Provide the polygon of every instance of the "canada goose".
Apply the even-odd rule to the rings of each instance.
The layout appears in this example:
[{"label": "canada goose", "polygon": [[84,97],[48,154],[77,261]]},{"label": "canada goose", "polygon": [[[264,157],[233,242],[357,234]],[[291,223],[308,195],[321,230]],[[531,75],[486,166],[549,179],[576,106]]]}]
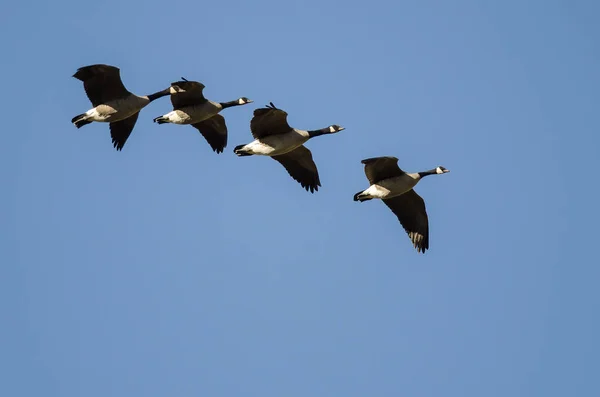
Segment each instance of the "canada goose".
[{"label": "canada goose", "polygon": [[156,118],[153,120],[159,124],[167,123],[191,125],[201,133],[215,152],[222,153],[227,143],[227,128],[224,117],[218,113],[225,108],[252,103],[253,101],[245,97],[242,97],[236,100],[227,102],[215,102],[206,99],[203,94],[204,85],[200,82],[190,81],[182,77],[182,81],[172,83],[170,87],[177,87],[178,93],[171,96],[171,100],[174,110],[162,116]]},{"label": "canada goose", "polygon": [[371,187],[354,194],[354,201],[365,201],[373,199],[381,199],[394,213],[407,233],[417,251],[424,253],[429,247],[429,233],[428,218],[424,201],[413,189],[422,178],[429,175],[442,174],[450,171],[440,165],[432,170],[414,173],[407,173],[397,166],[398,158],[391,157],[378,157],[365,159],[360,162],[365,165],[365,173]]},{"label": "canada goose", "polygon": [[336,133],[346,128],[336,125],[332,125],[328,127],[316,130],[302,130],[291,127],[287,122],[287,112],[277,108],[271,101],[269,107],[256,109],[250,124],[251,133],[256,140],[244,145],[239,145],[234,148],[234,153],[239,156],[261,155],[270,157],[278,161],[288,171],[289,175],[308,191],[314,193],[321,186],[317,168],[313,160],[310,150],[303,145],[307,140],[321,135]]},{"label": "canada goose", "polygon": [[139,111],[153,101],[174,92],[171,87],[146,96],[138,96],[128,91],[123,84],[120,75],[120,69],[114,66],[102,64],[96,64],[79,68],[73,76],[84,83],[85,92],[94,107],[86,112],[76,116],[70,121],[78,128],[93,122],[109,122],[111,135],[114,148],[120,151],[130,135],[138,119]]}]

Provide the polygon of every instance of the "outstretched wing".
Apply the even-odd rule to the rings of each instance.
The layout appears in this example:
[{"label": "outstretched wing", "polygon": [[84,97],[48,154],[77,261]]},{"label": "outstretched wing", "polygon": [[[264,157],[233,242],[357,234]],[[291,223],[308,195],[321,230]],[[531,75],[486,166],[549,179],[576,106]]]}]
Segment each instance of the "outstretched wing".
[{"label": "outstretched wing", "polygon": [[122,98],[130,95],[130,92],[126,89],[121,80],[119,68],[110,65],[98,64],[80,67],[73,76],[84,83],[84,89],[88,98],[94,107],[111,100]]},{"label": "outstretched wing", "polygon": [[203,94],[203,90],[205,87],[201,82],[183,80],[171,83],[171,86],[180,88],[182,92],[171,94],[170,98],[174,109],[180,109],[187,106],[200,104],[207,101]]},{"label": "outstretched wing", "polygon": [[317,168],[313,160],[310,150],[303,146],[301,146],[292,151],[281,155],[272,156],[272,158],[282,164],[292,178],[301,184],[301,186],[312,193],[318,191],[318,187],[321,185]]},{"label": "outstretched wing", "polygon": [[136,113],[129,117],[125,119],[118,121],[110,123],[110,129],[113,146],[120,152],[131,133],[137,121],[140,112],[136,112]]},{"label": "outstretched wing", "polygon": [[401,195],[388,199],[382,200],[392,211],[397,217],[417,251],[424,253],[429,247],[429,237],[428,218],[424,201],[413,189]]},{"label": "outstretched wing", "polygon": [[254,115],[250,123],[250,127],[252,134],[255,139],[259,139],[267,136],[281,134],[289,131],[292,129],[287,122],[287,113],[284,111],[275,107],[272,102],[267,107],[259,108],[254,111]]},{"label": "outstretched wing", "polygon": [[395,157],[388,156],[386,157],[377,157],[365,159],[360,162],[365,165],[365,174],[371,185],[376,183],[384,179],[403,175],[405,172],[401,169],[399,167],[397,163],[398,159]]},{"label": "outstretched wing", "polygon": [[195,128],[198,129],[215,152],[222,153],[227,144],[227,128],[225,120],[223,116],[218,114],[203,121],[191,125]]}]

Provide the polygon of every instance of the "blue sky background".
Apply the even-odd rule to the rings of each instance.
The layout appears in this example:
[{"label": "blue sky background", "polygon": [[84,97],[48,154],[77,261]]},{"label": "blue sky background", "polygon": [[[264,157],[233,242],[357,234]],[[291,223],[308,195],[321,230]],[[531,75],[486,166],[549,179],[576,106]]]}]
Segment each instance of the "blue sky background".
[{"label": "blue sky background", "polygon": [[[598,3],[591,1],[301,1],[150,2],[11,2],[0,13],[2,107],[0,259],[1,263],[0,394],[4,396],[87,397],[126,396],[297,397],[316,396],[512,396],[600,396],[600,298],[597,242],[600,78]],[[230,134],[225,154],[216,155],[192,127],[152,124],[152,119],[172,109],[167,97],[145,107],[122,153],[112,149],[107,125],[93,124],[77,130],[69,120],[91,107],[80,82],[71,77],[78,67],[95,63],[119,65],[126,87],[142,95],[163,89],[181,77],[204,82],[206,97],[224,102],[246,95],[256,103],[224,111]],[[254,109],[271,101],[288,112],[290,125],[314,130],[337,122],[347,130],[308,142],[320,172],[323,188],[314,195],[305,192],[274,160],[257,157],[236,158],[233,146],[251,141],[249,122]],[[416,189],[426,200],[431,226],[431,250],[417,255],[393,214],[380,202],[353,203],[352,194],[368,186],[360,159],[383,155],[398,156],[405,171],[417,171],[443,165],[453,172],[425,179]]]}]

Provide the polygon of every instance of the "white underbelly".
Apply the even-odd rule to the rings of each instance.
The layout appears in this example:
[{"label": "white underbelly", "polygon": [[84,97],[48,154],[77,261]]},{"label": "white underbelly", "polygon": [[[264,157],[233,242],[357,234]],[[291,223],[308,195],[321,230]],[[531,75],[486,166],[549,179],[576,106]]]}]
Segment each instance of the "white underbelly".
[{"label": "white underbelly", "polygon": [[371,198],[381,199],[385,198],[390,197],[390,190],[382,186],[378,185],[372,185],[364,191],[364,195]]}]

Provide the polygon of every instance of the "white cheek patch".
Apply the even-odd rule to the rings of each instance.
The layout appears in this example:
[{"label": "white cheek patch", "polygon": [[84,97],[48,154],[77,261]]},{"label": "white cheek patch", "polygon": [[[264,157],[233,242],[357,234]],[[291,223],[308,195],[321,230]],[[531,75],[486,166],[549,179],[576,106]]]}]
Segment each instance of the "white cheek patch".
[{"label": "white cheek patch", "polygon": [[239,104],[241,105],[245,104],[245,102],[241,97],[238,101]]},{"label": "white cheek patch", "polygon": [[436,173],[439,174],[440,174],[444,173],[442,169],[439,167],[436,168]]},{"label": "white cheek patch", "polygon": [[329,127],[329,132],[332,133],[336,132],[335,128],[332,126]]}]

